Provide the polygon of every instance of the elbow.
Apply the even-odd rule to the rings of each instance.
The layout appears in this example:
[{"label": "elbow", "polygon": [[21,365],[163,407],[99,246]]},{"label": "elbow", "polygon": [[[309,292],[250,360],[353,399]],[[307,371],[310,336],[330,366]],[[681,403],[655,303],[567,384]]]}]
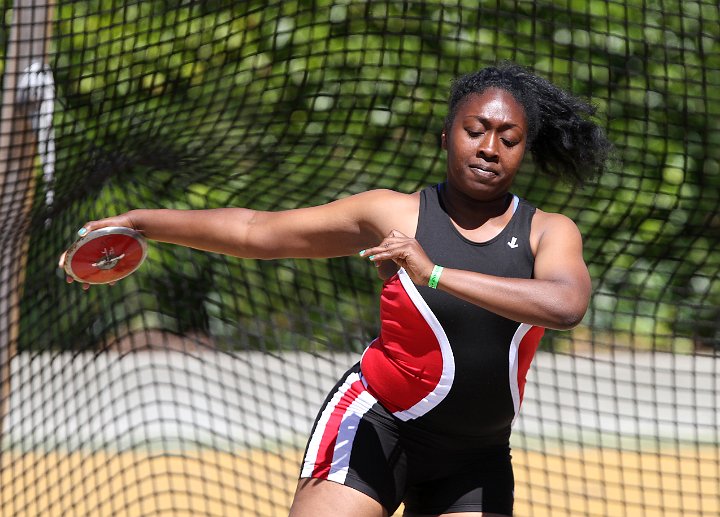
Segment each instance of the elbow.
[{"label": "elbow", "polygon": [[554,323],[548,327],[558,330],[570,330],[574,328],[580,324],[585,314],[585,311],[578,311],[576,312],[568,312],[561,314],[557,315],[556,319],[552,322]]},{"label": "elbow", "polygon": [[587,305],[580,307],[565,307],[561,310],[555,313],[550,325],[546,327],[558,330],[571,330],[578,326],[582,321],[585,316],[585,312],[587,311]]},{"label": "elbow", "polygon": [[589,286],[585,289],[575,285],[571,285],[566,288],[558,292],[553,297],[549,298],[552,302],[548,308],[547,313],[550,324],[546,327],[558,330],[571,330],[581,323],[588,309],[590,298],[590,291]]},{"label": "elbow", "polygon": [[550,324],[546,327],[558,330],[571,330],[581,323],[586,313],[588,306],[587,302],[568,303],[567,300],[555,306],[555,310],[551,311]]}]

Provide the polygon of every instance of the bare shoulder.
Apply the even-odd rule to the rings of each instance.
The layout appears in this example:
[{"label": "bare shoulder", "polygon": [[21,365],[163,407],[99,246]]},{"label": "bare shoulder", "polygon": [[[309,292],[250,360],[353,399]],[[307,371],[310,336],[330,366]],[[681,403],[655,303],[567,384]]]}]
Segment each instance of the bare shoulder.
[{"label": "bare shoulder", "polygon": [[537,208],[532,224],[533,231],[538,230],[542,232],[550,230],[566,231],[571,230],[578,231],[577,226],[573,220],[563,214],[550,212],[546,212]]},{"label": "bare shoulder", "polygon": [[414,235],[416,228],[419,210],[420,196],[418,192],[408,194],[386,189],[375,189],[351,196],[353,205],[363,214],[362,218],[376,230],[380,235],[384,236],[394,229],[398,230],[408,235]]},{"label": "bare shoulder", "polygon": [[419,206],[419,192],[409,194],[403,193],[388,189],[374,189],[360,193],[352,197],[368,202],[380,204],[391,204],[399,208],[406,207]]},{"label": "bare shoulder", "polygon": [[574,244],[581,243],[582,239],[580,232],[575,222],[567,216],[559,213],[547,212],[537,209],[532,221],[530,238],[534,254],[543,242],[563,240],[568,244]]}]

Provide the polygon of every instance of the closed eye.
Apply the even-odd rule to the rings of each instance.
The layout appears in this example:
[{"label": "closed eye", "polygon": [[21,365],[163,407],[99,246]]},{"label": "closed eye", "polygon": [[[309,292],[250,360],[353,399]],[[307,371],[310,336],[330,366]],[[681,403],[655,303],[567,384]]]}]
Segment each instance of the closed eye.
[{"label": "closed eye", "polygon": [[508,147],[513,147],[519,143],[519,142],[506,139],[502,139],[502,142]]}]

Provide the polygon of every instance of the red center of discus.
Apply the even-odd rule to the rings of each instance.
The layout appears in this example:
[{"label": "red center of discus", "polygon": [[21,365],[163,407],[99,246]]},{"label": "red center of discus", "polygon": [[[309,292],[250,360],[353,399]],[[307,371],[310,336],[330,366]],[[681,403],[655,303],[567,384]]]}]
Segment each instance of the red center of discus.
[{"label": "red center of discus", "polygon": [[132,236],[120,234],[110,234],[105,236],[101,236],[81,245],[75,252],[72,257],[70,265],[74,274],[81,280],[92,283],[108,283],[122,278],[133,272],[141,263],[143,256],[143,249],[139,241]]}]

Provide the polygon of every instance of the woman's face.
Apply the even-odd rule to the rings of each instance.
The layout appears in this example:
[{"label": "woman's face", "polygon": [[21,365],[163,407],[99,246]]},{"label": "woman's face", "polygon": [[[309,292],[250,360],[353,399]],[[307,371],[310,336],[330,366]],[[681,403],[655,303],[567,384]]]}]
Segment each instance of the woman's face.
[{"label": "woman's face", "polygon": [[451,125],[442,135],[442,146],[447,152],[447,175],[449,184],[476,200],[491,200],[506,195],[522,162],[526,147],[527,123],[524,109],[509,92],[498,88],[490,88],[479,94],[471,94],[461,101]]}]

